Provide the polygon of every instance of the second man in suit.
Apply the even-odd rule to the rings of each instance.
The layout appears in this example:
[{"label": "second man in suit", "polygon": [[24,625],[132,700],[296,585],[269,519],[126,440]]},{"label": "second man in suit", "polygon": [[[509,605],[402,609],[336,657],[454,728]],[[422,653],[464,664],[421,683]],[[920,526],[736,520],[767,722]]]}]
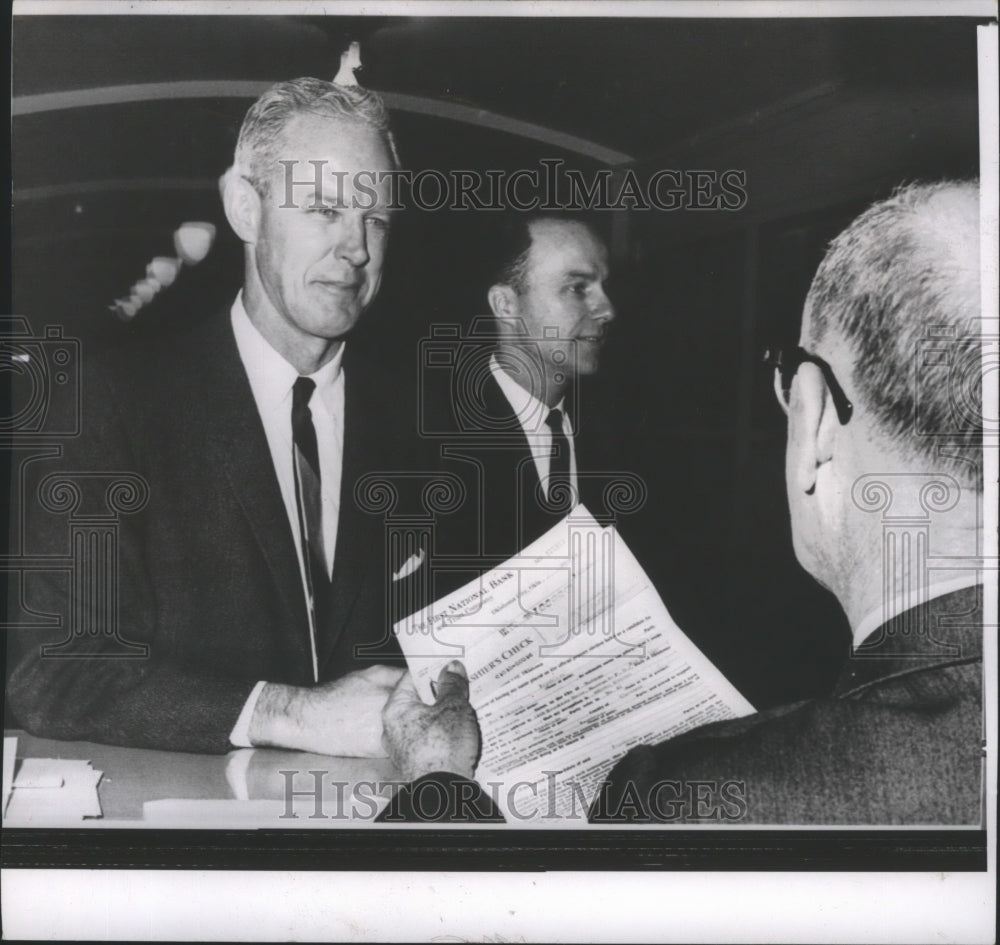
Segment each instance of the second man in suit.
[{"label": "second man in suit", "polygon": [[439,443],[445,468],[458,472],[466,483],[466,501],[457,515],[443,521],[438,546],[453,563],[436,573],[435,595],[453,589],[473,573],[486,571],[522,550],[582,502],[600,515],[602,477],[595,473],[591,455],[580,449],[577,434],[586,421],[581,415],[578,380],[597,372],[615,309],[607,291],[609,262],[607,246],[593,227],[571,212],[510,213],[495,225],[487,245],[488,270],[484,291],[491,317],[477,319],[453,373],[448,399],[452,422],[450,434]]}]

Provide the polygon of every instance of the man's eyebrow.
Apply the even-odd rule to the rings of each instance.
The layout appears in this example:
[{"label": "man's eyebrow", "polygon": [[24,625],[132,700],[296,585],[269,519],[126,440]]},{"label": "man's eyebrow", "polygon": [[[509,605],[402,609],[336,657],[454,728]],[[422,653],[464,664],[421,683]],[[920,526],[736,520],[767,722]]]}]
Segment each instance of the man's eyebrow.
[{"label": "man's eyebrow", "polygon": [[329,187],[323,186],[319,188],[311,187],[301,193],[305,196],[304,204],[309,205],[315,205],[320,203],[331,208],[343,208],[349,205],[344,198],[341,187],[334,182]]},{"label": "man's eyebrow", "polygon": [[568,280],[577,279],[596,279],[600,276],[596,269],[587,269],[585,270],[571,270],[565,273],[564,277]]}]

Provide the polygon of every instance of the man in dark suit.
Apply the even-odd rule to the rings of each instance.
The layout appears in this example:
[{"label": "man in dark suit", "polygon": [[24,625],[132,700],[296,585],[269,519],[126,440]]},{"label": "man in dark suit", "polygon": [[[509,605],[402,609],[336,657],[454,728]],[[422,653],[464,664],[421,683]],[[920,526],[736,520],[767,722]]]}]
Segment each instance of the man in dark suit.
[{"label": "man in dark suit", "polygon": [[[485,572],[516,554],[556,524],[581,500],[597,517],[607,512],[601,499],[609,478],[599,470],[594,449],[581,451],[577,432],[583,422],[591,448],[597,439],[581,414],[578,381],[596,372],[615,309],[605,290],[609,272],[608,249],[593,227],[571,212],[510,213],[497,221],[484,245],[487,275],[484,291],[492,317],[476,319],[450,373],[450,391],[437,393],[438,404],[447,405],[449,416],[439,425],[447,432],[436,437],[443,468],[463,477],[466,500],[458,512],[440,519],[436,561],[451,560],[434,575],[436,596],[468,581],[470,572]],[[433,391],[425,388],[428,402]]]},{"label": "man in dark suit", "polygon": [[[908,186],[865,212],[831,245],[806,299],[800,345],[773,355],[776,395],[788,415],[786,481],[795,551],[802,565],[837,596],[854,630],[852,654],[830,696],[696,729],[670,742],[633,749],[615,766],[591,809],[591,819],[601,823],[716,822],[811,824],[980,824],[982,815],[982,561],[982,435],[978,186],[970,182]],[[497,816],[487,798],[469,792],[479,745],[462,666],[454,663],[439,677],[437,705],[424,707],[405,676],[386,705],[385,716],[390,753],[407,778],[445,781],[455,801],[448,813],[462,820]],[[422,819],[412,784],[396,794],[389,815]]]},{"label": "man in dark suit", "polygon": [[[387,641],[386,599],[396,562],[385,561],[383,524],[357,507],[354,487],[365,472],[397,469],[406,434],[388,381],[345,349],[345,340],[379,289],[391,218],[386,190],[377,178],[398,164],[384,104],[369,90],[312,79],[298,79],[271,87],[248,111],[222,190],[227,219],[244,244],[244,284],[231,308],[178,337],[114,351],[112,357],[83,364],[82,436],[66,443],[62,457],[32,465],[24,494],[24,531],[38,555],[77,555],[73,579],[53,571],[26,576],[13,623],[9,702],[19,722],[36,735],[210,753],[263,744],[350,756],[383,756],[381,710],[400,673],[401,654]],[[110,545],[79,543],[84,523],[109,513],[116,523]],[[114,498],[124,488],[131,502]]]}]

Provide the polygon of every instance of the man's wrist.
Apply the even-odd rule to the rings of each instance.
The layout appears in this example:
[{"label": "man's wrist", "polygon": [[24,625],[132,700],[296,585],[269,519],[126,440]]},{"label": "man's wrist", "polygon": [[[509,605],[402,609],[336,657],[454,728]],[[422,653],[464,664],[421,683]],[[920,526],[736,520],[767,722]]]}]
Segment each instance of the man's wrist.
[{"label": "man's wrist", "polygon": [[296,707],[302,693],[301,687],[272,683],[266,683],[260,692],[251,718],[248,732],[251,745],[257,747],[299,748],[300,732],[301,727],[295,723],[300,713]]}]

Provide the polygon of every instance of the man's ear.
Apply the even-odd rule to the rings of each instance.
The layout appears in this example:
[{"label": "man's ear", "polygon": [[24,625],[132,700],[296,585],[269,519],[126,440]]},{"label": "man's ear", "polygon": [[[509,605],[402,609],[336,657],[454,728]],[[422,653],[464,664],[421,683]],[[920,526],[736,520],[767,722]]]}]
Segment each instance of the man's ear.
[{"label": "man's ear", "polygon": [[487,298],[491,311],[495,318],[508,321],[518,317],[519,313],[516,293],[511,286],[504,284],[494,284],[488,289]]},{"label": "man's ear", "polygon": [[226,217],[231,227],[242,242],[253,245],[258,239],[261,215],[261,198],[251,183],[236,170],[233,166],[223,176],[220,187]]},{"label": "man's ear", "polygon": [[795,450],[794,463],[795,487],[806,494],[813,494],[822,467],[832,460],[836,435],[839,425],[836,409],[820,369],[815,364],[805,363],[798,368],[795,382],[796,390],[792,400],[789,419],[789,449]]}]

